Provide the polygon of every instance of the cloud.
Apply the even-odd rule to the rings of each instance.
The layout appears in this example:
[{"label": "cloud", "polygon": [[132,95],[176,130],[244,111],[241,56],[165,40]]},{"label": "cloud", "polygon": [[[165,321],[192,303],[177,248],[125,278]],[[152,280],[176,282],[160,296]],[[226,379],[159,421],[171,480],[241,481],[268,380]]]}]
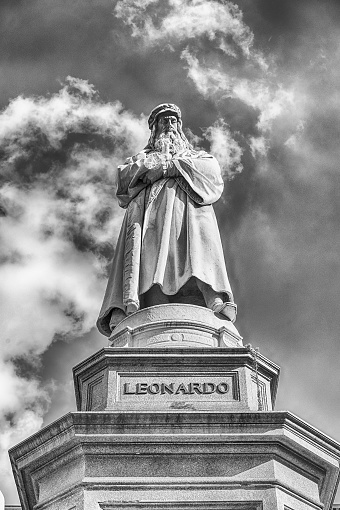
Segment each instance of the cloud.
[{"label": "cloud", "polygon": [[[115,8],[115,15],[132,28],[132,36],[140,38],[146,46],[168,43],[172,47],[190,39],[197,41],[197,38],[207,37],[211,41],[215,41],[219,49],[227,55],[235,57],[238,51],[248,58],[252,54],[253,34],[249,28],[243,21],[242,12],[235,3],[200,0],[168,0],[166,8],[164,8],[164,3],[154,0],[143,1],[137,0],[118,1]],[[263,59],[257,54],[262,65]]]},{"label": "cloud", "polygon": [[[244,144],[254,157],[265,154],[271,144],[270,133],[275,120],[292,112],[294,101],[294,89],[284,87],[277,80],[276,69],[271,55],[265,56],[254,44],[254,35],[250,27],[244,22],[242,10],[235,4],[227,1],[223,2],[200,0],[169,0],[165,5],[164,2],[131,0],[127,2],[118,1],[115,8],[115,16],[131,29],[131,35],[142,43],[143,49],[161,45],[169,50],[178,51],[187,75],[204,99],[213,101],[225,121],[223,104],[229,99],[237,100],[253,113],[254,118],[251,135],[244,138]],[[232,125],[229,130],[233,132]]]},{"label": "cloud", "polygon": [[286,90],[276,84],[272,84],[270,80],[264,78],[258,79],[243,78],[239,76],[233,76],[233,71],[222,70],[222,66],[217,67],[209,67],[201,65],[199,59],[186,48],[181,54],[181,58],[185,60],[187,64],[188,76],[193,82],[200,93],[207,99],[212,99],[218,103],[228,98],[238,99],[250,107],[257,111],[257,118],[256,127],[263,133],[270,131],[273,121],[283,113],[287,114],[288,112],[293,110],[294,100],[294,90]]},{"label": "cloud", "polygon": [[268,142],[264,136],[260,136],[258,137],[250,137],[249,141],[249,145],[251,152],[251,153],[255,160],[259,155],[264,157],[267,153],[268,149]]},{"label": "cloud", "polygon": [[226,174],[230,177],[242,171],[241,157],[243,152],[241,148],[232,136],[229,127],[223,119],[218,119],[214,124],[203,131],[203,135],[211,144],[210,150],[219,162],[222,170],[222,174]]},{"label": "cloud", "polygon": [[114,199],[117,164],[129,154],[136,153],[143,147],[148,136],[147,124],[143,116],[137,117],[124,109],[120,103],[102,103],[92,85],[86,81],[70,77],[59,92],[48,97],[17,97],[0,113],[0,199],[1,209],[0,294],[1,334],[0,381],[6,389],[0,398],[0,420],[2,432],[0,447],[0,471],[6,472],[8,466],[6,450],[12,445],[38,429],[41,425],[49,400],[47,388],[36,378],[35,371],[39,358],[56,338],[71,339],[87,332],[94,326],[105,285],[107,264],[115,244],[122,215]]},{"label": "cloud", "polygon": [[187,64],[188,76],[193,82],[199,91],[205,98],[214,97],[219,92],[223,91],[225,97],[230,97],[231,89],[231,82],[228,76],[226,75],[217,68],[203,68],[200,64],[198,58],[191,54],[187,47],[181,54],[181,58],[185,60]]}]

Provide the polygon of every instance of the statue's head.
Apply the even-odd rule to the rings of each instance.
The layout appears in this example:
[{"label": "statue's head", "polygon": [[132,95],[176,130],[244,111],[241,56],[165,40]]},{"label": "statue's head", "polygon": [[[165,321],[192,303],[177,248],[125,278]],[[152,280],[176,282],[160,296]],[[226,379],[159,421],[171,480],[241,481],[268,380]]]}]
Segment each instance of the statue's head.
[{"label": "statue's head", "polygon": [[177,122],[182,123],[181,116],[181,110],[176,105],[169,103],[162,103],[153,109],[150,114],[148,120],[149,129],[152,130],[155,124],[157,125],[160,118],[168,117],[172,117],[176,118]]},{"label": "statue's head", "polygon": [[170,137],[174,144],[174,152],[191,148],[189,143],[182,130],[182,125],[181,110],[176,105],[169,103],[162,103],[154,108],[151,112],[148,121],[149,129],[152,131],[146,149],[157,150],[157,142],[163,137]]}]

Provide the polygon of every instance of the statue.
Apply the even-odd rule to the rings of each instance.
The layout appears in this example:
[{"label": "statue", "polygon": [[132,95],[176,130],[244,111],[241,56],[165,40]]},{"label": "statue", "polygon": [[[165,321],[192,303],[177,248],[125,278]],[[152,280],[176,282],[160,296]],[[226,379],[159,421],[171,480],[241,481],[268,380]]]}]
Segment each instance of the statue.
[{"label": "statue", "polygon": [[151,135],[145,149],[118,167],[118,183],[117,196],[120,204],[126,211],[116,249],[104,299],[97,324],[99,331],[107,336],[128,315],[146,307],[169,303],[187,303],[207,307],[234,322],[236,318],[236,308],[226,270],[218,226],[212,204],[220,198],[223,190],[223,182],[219,165],[216,159],[204,151],[197,151],[192,148],[182,130],[181,110],[175,104],[161,104],[152,110],[148,120]]}]

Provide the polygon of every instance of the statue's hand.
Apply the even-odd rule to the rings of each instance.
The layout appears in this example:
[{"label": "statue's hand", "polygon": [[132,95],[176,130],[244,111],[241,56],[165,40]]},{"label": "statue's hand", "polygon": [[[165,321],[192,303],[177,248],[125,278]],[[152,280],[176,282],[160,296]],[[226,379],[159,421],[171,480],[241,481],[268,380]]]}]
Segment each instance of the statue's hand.
[{"label": "statue's hand", "polygon": [[158,166],[152,168],[147,171],[141,178],[142,182],[149,185],[153,184],[155,182],[163,177],[163,169],[162,165],[158,165]]},{"label": "statue's hand", "polygon": [[141,164],[140,171],[140,175],[139,179],[145,184],[150,185],[162,178],[168,177],[172,177],[179,174],[178,173],[172,161],[172,156],[169,154],[163,154],[153,153],[148,156],[145,159]]}]

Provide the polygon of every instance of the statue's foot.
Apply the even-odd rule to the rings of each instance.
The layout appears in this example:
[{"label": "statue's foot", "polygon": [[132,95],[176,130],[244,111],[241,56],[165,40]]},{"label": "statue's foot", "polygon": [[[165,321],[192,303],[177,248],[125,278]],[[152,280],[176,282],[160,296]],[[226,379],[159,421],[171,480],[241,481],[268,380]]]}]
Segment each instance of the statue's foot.
[{"label": "statue's foot", "polygon": [[112,311],[111,317],[109,325],[111,331],[113,331],[116,326],[124,319],[126,318],[126,314],[120,309],[118,308],[114,308]]},{"label": "statue's foot", "polygon": [[135,302],[131,302],[126,305],[126,315],[131,315],[133,313],[137,312],[139,308]]},{"label": "statue's foot", "polygon": [[222,300],[218,299],[219,300],[216,300],[212,307],[212,311],[216,313],[220,313],[226,317],[233,323],[235,322],[237,314],[237,306],[235,303],[231,302],[224,302],[223,304]]}]

